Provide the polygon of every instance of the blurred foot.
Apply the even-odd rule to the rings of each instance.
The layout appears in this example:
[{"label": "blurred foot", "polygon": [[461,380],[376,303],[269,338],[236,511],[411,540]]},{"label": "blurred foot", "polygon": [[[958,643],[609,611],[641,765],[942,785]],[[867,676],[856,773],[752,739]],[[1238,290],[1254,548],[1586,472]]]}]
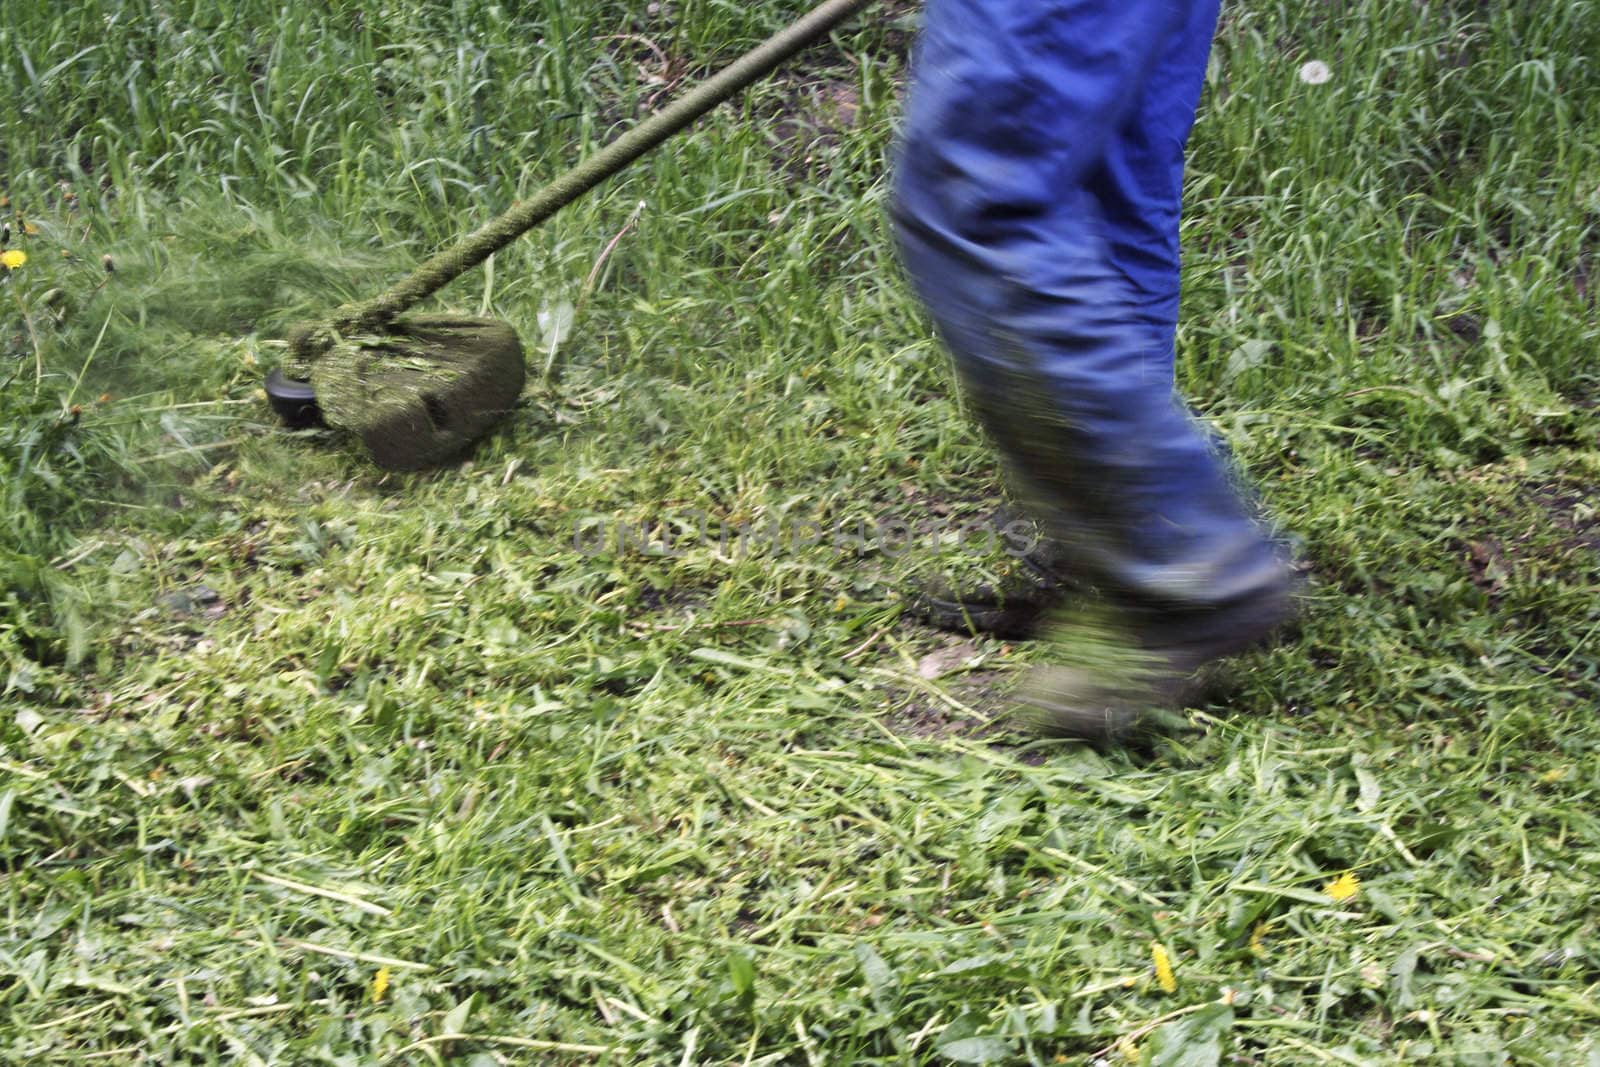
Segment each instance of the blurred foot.
[{"label": "blurred foot", "polygon": [[1218,660],[1267,642],[1295,616],[1293,575],[1285,568],[1280,583],[1231,603],[1202,610],[1140,605],[1123,608],[1125,633],[1122,647],[1110,649],[1094,667],[1041,666],[1030,672],[1018,696],[1024,715],[1046,733],[1104,744],[1124,744],[1140,734],[1176,724],[1176,714],[1203,690],[1217,683]]},{"label": "blurred foot", "polygon": [[[1086,591],[1086,584],[1073,573],[1065,547],[1035,532],[1023,542],[1033,545],[1028,551],[1008,555],[1001,563],[1004,573],[989,578],[964,581],[944,575],[917,583],[910,594],[911,612],[930,627],[963,634],[986,634],[1009,639],[1027,639],[1037,636],[1049,612],[1076,594]],[[1002,509],[991,521],[996,530],[1013,530],[1026,521],[1015,512]]]}]

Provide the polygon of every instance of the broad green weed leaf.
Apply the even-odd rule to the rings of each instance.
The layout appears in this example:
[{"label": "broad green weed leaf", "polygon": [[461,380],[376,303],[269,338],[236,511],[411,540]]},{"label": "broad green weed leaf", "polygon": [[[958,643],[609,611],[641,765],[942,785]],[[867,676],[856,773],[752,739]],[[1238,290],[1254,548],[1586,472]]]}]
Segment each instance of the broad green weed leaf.
[{"label": "broad green weed leaf", "polygon": [[1234,1017],[1231,1008],[1222,1004],[1211,1004],[1189,1017],[1169,1023],[1154,1032],[1145,1047],[1141,1067],[1219,1067],[1223,1048],[1223,1036],[1231,1028]]},{"label": "broad green weed leaf", "polygon": [[972,1064],[984,1064],[1002,1061],[1010,1055],[1010,1045],[1001,1038],[990,1036],[975,1036],[961,1039],[939,1046],[937,1050],[940,1056],[953,1062]]},{"label": "broad green weed leaf", "polygon": [[464,1033],[473,1009],[476,993],[469,996],[460,1002],[446,1014],[442,1022],[442,1032],[452,1034]]},{"label": "broad green weed leaf", "polygon": [[874,995],[880,997],[893,992],[896,982],[894,971],[870,944],[860,943],[855,946],[855,952],[865,978]]},{"label": "broad green weed leaf", "polygon": [[739,996],[745,996],[753,991],[756,974],[755,966],[749,956],[737,950],[729,953],[728,964],[730,980],[734,993]]}]

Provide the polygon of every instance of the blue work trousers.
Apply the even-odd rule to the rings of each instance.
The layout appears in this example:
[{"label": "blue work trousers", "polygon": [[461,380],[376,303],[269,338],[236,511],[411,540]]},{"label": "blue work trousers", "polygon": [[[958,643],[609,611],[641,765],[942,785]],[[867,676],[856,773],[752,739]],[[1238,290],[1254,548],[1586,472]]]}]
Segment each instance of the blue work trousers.
[{"label": "blue work trousers", "polygon": [[964,393],[1001,452],[1021,496],[1087,574],[1114,595],[1201,609],[1243,598],[1282,580],[1283,562],[1242,501],[1220,446],[1196,424],[1174,390],[1174,341],[1179,300],[1178,230],[1185,145],[1193,123],[1218,12],[1218,0],[927,0],[896,168],[892,213],[902,258],[955,362]]}]

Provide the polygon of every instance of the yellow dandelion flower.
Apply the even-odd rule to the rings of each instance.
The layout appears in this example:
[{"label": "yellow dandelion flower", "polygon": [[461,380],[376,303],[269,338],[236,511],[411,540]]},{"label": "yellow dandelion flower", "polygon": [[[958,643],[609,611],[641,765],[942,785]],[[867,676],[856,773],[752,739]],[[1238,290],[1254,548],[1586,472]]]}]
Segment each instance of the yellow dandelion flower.
[{"label": "yellow dandelion flower", "polygon": [[372,981],[371,990],[371,997],[374,1004],[381,1003],[390,984],[390,967],[384,966],[377,970]]},{"label": "yellow dandelion flower", "polygon": [[1346,871],[1324,887],[1324,893],[1336,903],[1342,903],[1353,898],[1360,892],[1360,880],[1352,871]]},{"label": "yellow dandelion flower", "polygon": [[25,252],[17,249],[10,249],[0,253],[0,264],[8,270],[18,269],[26,263],[28,258]]},{"label": "yellow dandelion flower", "polygon": [[1257,922],[1254,927],[1249,942],[1249,952],[1258,958],[1264,958],[1266,954],[1265,939],[1270,929],[1270,924],[1266,922]]},{"label": "yellow dandelion flower", "polygon": [[1124,1062],[1130,1064],[1137,1064],[1141,1062],[1142,1053],[1136,1042],[1125,1038],[1119,1043],[1118,1048]]},{"label": "yellow dandelion flower", "polygon": [[1154,970],[1157,982],[1163,991],[1170,994],[1176,991],[1177,984],[1169,953],[1162,943],[1158,941],[1152,941],[1150,946]]}]

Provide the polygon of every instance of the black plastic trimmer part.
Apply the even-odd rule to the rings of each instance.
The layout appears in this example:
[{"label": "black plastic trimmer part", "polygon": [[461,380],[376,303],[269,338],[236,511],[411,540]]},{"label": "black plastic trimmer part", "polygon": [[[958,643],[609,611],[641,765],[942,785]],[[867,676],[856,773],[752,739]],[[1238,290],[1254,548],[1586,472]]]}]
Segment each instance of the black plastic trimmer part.
[{"label": "black plastic trimmer part", "polygon": [[306,429],[326,426],[316,399],[315,391],[310,382],[290,378],[280,369],[274,369],[267,375],[264,386],[270,405],[286,427],[292,429]]}]

